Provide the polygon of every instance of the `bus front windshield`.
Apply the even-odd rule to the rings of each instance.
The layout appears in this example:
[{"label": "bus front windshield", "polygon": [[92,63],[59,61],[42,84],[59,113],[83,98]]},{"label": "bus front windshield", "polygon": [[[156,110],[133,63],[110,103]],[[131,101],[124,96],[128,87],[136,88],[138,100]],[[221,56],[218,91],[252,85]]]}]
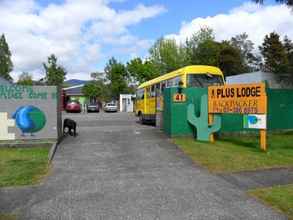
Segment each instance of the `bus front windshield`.
[{"label": "bus front windshield", "polygon": [[205,74],[188,74],[187,77],[187,86],[190,87],[196,87],[203,88],[214,85],[223,85],[223,80],[221,75]]}]

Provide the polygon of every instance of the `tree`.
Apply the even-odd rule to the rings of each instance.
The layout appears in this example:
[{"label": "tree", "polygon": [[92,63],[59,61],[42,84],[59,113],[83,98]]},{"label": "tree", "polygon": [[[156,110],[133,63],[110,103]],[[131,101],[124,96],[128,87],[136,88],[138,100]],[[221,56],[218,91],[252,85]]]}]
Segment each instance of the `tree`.
[{"label": "tree", "polygon": [[32,86],[33,84],[32,75],[26,72],[23,72],[19,77],[17,84],[22,85],[28,86]]},{"label": "tree", "polygon": [[65,78],[66,72],[66,71],[62,66],[58,66],[56,57],[53,53],[48,59],[47,64],[43,64],[46,74],[45,80],[47,85],[56,85],[58,86],[63,84]]},{"label": "tree", "polygon": [[200,43],[194,52],[192,60],[192,64],[201,65],[205,65],[218,66],[218,62],[221,48],[221,44],[213,40],[207,40]]},{"label": "tree", "polygon": [[241,33],[243,34],[235,35],[237,36],[231,38],[230,43],[231,41],[231,45],[239,49],[241,56],[241,57],[243,64],[243,71],[246,72],[250,72],[259,70],[259,65],[261,60],[260,56],[255,55],[253,52],[254,47],[254,43],[250,40],[248,39],[248,35],[245,33]]},{"label": "tree", "polygon": [[140,83],[147,81],[159,76],[159,71],[152,62],[148,60],[144,61],[143,62],[141,58],[135,58],[128,62],[127,63],[127,67],[126,67],[130,77],[132,78],[132,81]]},{"label": "tree", "polygon": [[100,84],[95,81],[93,81],[91,82],[86,84],[82,89],[83,94],[87,97],[92,101],[96,101],[96,98],[101,98],[103,90],[103,88]]},{"label": "tree", "polygon": [[12,81],[12,77],[8,74],[13,70],[13,64],[11,60],[11,53],[8,45],[6,41],[5,36],[3,33],[0,38],[0,76],[10,81]]},{"label": "tree", "polygon": [[104,83],[105,79],[105,73],[103,72],[94,72],[90,73],[90,76],[93,80],[98,81],[103,81]]},{"label": "tree", "polygon": [[286,73],[288,70],[288,59],[287,57],[285,48],[280,40],[280,36],[276,33],[274,32],[267,35],[265,36],[263,44],[259,48],[264,59],[264,70],[269,72],[278,73]]},{"label": "tree", "polygon": [[[283,3],[289,5],[289,6],[293,6],[293,0],[274,0],[279,3]],[[263,4],[264,0],[253,0],[254,2]]]},{"label": "tree", "polygon": [[287,37],[289,36],[285,36],[283,45],[284,45],[286,56],[287,54],[288,64],[288,70],[287,68],[288,73],[289,73],[293,74],[293,45],[292,41]]},{"label": "tree", "polygon": [[198,48],[201,44],[202,48],[212,46],[213,48],[212,42],[216,41],[215,40],[215,37],[212,29],[208,27],[202,27],[198,32],[194,33],[191,37],[186,39],[186,42],[184,47],[185,49],[185,65],[199,64],[198,57]]},{"label": "tree", "polygon": [[123,64],[119,62],[113,57],[108,61],[108,62],[105,68],[106,79],[110,82],[109,88],[110,88],[112,98],[116,99],[117,100],[119,96],[119,94],[126,92],[128,92],[128,87],[127,82],[128,76],[126,68]]},{"label": "tree", "polygon": [[222,41],[221,48],[222,46],[219,56],[219,66],[220,68],[223,72],[225,76],[233,75],[238,74],[243,72],[243,63],[241,57],[241,53],[239,49],[229,44],[229,42],[224,41],[223,43]]},{"label": "tree", "polygon": [[166,39],[162,38],[158,40],[157,40],[154,45],[150,48],[149,53],[150,51],[150,60],[155,66],[158,70],[160,74],[161,75],[169,72],[184,66],[184,55],[182,55],[183,50],[177,44],[175,40],[173,39]]}]

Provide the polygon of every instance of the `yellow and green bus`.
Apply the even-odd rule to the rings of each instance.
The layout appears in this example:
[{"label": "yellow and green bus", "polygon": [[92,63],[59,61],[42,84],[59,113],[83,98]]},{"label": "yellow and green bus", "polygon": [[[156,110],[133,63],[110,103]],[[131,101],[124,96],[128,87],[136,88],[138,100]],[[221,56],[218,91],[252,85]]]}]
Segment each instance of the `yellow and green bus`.
[{"label": "yellow and green bus", "polygon": [[211,85],[224,85],[224,77],[222,72],[219,68],[211,66],[197,65],[193,65],[191,66],[187,66],[174,71],[163,75],[141,84],[138,88],[136,94],[135,114],[139,117],[141,123],[143,123],[147,121],[151,122],[155,122],[156,118],[156,113],[163,110],[163,100],[162,93],[165,88],[176,87],[180,86],[184,88],[193,87],[202,88],[207,87]]}]

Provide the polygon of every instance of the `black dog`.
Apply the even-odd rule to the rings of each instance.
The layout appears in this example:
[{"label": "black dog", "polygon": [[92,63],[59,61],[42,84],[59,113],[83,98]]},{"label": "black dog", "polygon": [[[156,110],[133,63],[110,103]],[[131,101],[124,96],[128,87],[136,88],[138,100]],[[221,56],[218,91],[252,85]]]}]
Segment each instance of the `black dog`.
[{"label": "black dog", "polygon": [[[63,134],[68,134],[75,137],[77,133],[76,132],[77,123],[74,120],[66,118],[65,120],[64,118],[63,127]],[[66,132],[65,130],[67,127],[68,131]]]}]

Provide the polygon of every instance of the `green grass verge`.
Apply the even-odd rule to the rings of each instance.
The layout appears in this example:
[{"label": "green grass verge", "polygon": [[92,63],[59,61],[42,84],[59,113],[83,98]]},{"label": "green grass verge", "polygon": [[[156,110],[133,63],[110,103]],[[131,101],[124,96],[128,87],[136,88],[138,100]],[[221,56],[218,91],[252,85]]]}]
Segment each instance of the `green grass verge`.
[{"label": "green grass verge", "polygon": [[249,191],[249,194],[260,199],[266,204],[278,210],[283,212],[287,215],[290,220],[293,220],[293,185],[288,185],[284,186],[278,186],[267,188],[253,190]]},{"label": "green grass verge", "polygon": [[267,152],[262,152],[259,147],[258,137],[254,136],[244,136],[224,138],[217,140],[214,144],[195,141],[194,138],[173,138],[175,144],[176,144],[188,155],[196,162],[203,166],[208,168],[212,172],[220,173],[223,172],[233,172],[247,170],[253,170],[271,168],[293,166],[293,134],[271,134],[268,138],[269,147]]},{"label": "green grass verge", "polygon": [[12,186],[29,185],[33,184],[38,183],[43,176],[47,174],[49,168],[48,165],[48,159],[49,147],[34,147],[32,148],[0,148],[0,187]]},{"label": "green grass verge", "polygon": [[0,220],[16,220],[17,219],[16,215],[10,214],[0,214]]}]

